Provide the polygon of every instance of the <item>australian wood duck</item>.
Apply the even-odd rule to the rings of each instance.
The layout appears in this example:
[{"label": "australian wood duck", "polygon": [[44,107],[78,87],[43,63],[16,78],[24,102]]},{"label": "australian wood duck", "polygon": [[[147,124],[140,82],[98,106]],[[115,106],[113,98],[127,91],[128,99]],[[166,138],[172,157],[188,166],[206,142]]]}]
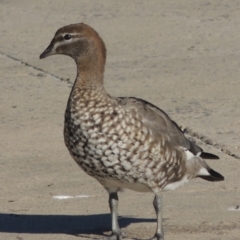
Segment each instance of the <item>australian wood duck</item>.
[{"label": "australian wood duck", "polygon": [[72,157],[85,172],[100,182],[109,194],[109,203],[112,219],[112,235],[108,239],[122,239],[124,235],[119,227],[117,218],[118,198],[118,191],[122,188],[126,188],[141,192],[153,192],[155,196],[153,203],[157,218],[157,229],[153,239],[159,240],[164,238],[162,228],[161,205],[161,192],[165,190],[172,190],[197,177],[210,181],[222,181],[224,177],[209,167],[203,159],[219,159],[215,155],[205,152],[193,142],[187,138],[175,122],[171,120],[165,112],[148,102],[134,97],[111,97],[106,91],[103,84],[106,55],[105,43],[94,29],[83,23],[67,25],[59,29],[56,33],[50,44],[40,56],[41,59],[56,54],[62,54],[70,56],[75,60],[77,67],[77,76],[68,101],[65,116],[64,137],[66,145]]}]

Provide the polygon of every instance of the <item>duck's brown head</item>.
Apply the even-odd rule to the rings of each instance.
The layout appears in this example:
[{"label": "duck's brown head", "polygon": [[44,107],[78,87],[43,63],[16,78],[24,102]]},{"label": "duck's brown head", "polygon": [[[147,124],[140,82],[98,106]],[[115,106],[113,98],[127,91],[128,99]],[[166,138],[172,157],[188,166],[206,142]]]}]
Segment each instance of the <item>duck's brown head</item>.
[{"label": "duck's brown head", "polygon": [[61,54],[66,55],[71,57],[75,60],[77,64],[86,62],[93,61],[101,63],[101,65],[105,65],[106,55],[106,50],[104,42],[95,30],[86,24],[82,23],[73,24],[60,28],[56,33],[50,44],[40,56],[40,59],[46,58],[46,57],[57,54]]}]

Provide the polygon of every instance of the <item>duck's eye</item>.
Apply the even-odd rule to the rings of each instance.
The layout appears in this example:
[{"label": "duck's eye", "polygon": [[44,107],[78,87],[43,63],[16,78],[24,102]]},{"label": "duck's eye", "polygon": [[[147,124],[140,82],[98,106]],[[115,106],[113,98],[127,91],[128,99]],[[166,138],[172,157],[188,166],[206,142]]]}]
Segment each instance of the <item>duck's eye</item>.
[{"label": "duck's eye", "polygon": [[64,35],[64,39],[67,40],[69,40],[73,37],[69,34],[65,34],[67,35]]}]

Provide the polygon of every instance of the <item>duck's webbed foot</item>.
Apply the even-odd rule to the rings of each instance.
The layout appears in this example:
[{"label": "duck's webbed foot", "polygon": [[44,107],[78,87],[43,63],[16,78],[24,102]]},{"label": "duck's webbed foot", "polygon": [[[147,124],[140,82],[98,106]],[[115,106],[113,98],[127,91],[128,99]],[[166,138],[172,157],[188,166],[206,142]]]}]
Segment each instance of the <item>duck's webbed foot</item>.
[{"label": "duck's webbed foot", "polygon": [[113,233],[111,234],[113,235],[106,237],[105,237],[101,240],[124,240],[122,239],[126,237],[126,234],[124,233],[119,229],[120,231],[116,233],[117,232]]}]

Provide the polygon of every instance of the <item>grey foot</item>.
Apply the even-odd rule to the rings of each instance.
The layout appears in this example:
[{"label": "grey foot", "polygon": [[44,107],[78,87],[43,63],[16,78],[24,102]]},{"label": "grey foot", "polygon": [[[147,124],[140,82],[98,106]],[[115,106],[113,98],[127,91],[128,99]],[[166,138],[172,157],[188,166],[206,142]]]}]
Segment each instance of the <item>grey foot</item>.
[{"label": "grey foot", "polygon": [[150,240],[164,240],[164,236],[161,234],[155,234],[153,238],[149,239]]},{"label": "grey foot", "polygon": [[126,234],[121,231],[120,232],[112,234],[111,236],[107,237],[106,237],[100,240],[121,240],[126,237]]}]

